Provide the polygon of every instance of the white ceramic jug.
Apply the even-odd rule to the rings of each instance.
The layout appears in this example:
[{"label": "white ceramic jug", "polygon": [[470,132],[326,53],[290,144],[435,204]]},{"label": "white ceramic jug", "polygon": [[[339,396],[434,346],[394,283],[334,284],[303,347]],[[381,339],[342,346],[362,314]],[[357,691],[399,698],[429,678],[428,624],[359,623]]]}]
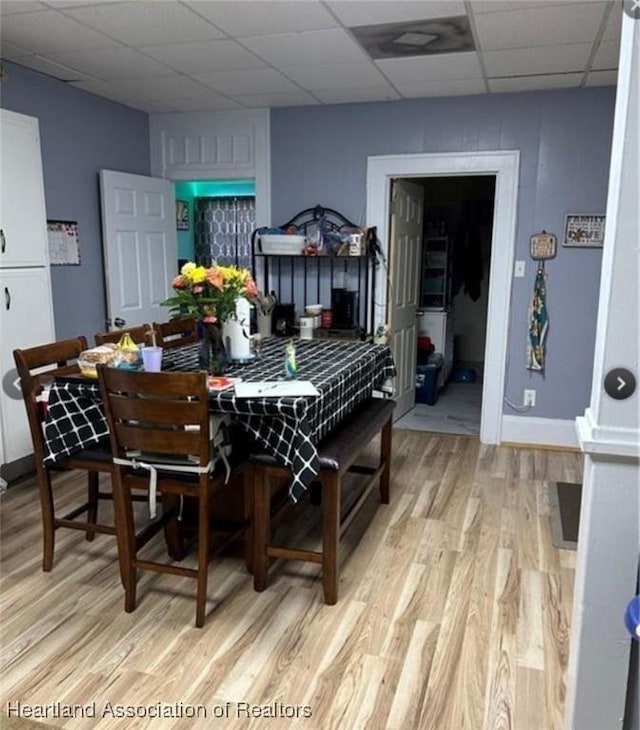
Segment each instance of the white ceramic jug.
[{"label": "white ceramic jug", "polygon": [[250,311],[251,303],[246,299],[242,297],[236,300],[236,315],[225,322],[223,326],[223,338],[227,352],[228,357],[233,360],[243,360],[252,357],[250,346]]}]

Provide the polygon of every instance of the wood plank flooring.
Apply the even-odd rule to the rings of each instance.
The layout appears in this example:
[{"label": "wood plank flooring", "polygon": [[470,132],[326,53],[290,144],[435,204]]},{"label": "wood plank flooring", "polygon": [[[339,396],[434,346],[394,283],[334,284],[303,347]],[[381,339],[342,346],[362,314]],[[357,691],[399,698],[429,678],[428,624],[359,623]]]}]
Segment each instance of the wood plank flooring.
[{"label": "wood plank flooring", "polygon": [[[194,629],[194,582],[173,576],[144,574],[139,584],[137,611],[125,615],[114,538],[103,535],[88,543],[80,532],[58,531],[53,572],[42,573],[39,505],[33,480],[10,490],[3,498],[1,520],[1,561],[0,712],[10,703],[95,705],[71,718],[42,720],[57,727],[106,730],[125,728],[258,728],[474,730],[561,730],[563,712],[575,554],[555,549],[551,542],[546,480],[580,481],[582,456],[575,453],[482,446],[476,438],[394,430],[391,505],[379,506],[376,492],[343,539],[340,599],[336,606],[323,605],[318,566],[279,562],[271,568],[269,589],[255,594],[240,555],[221,558],[211,563],[208,612],[204,629]],[[318,508],[301,505],[295,523],[281,528],[318,539]],[[59,502],[72,504],[85,485],[76,474],[57,476]],[[161,536],[147,548],[157,557],[165,552]],[[117,706],[135,717],[116,717]],[[158,711],[175,717],[149,717]]]}]

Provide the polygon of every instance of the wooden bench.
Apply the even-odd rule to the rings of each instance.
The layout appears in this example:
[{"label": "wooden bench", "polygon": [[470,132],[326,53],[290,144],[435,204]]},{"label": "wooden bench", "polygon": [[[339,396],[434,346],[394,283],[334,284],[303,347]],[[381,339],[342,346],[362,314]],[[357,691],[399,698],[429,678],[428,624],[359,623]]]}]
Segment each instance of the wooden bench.
[{"label": "wooden bench", "polygon": [[[268,455],[253,455],[246,471],[248,483],[247,493],[252,495],[253,555],[254,589],[262,592],[266,587],[270,557],[316,563],[322,565],[322,577],[325,602],[331,605],[337,603],[339,570],[339,540],[363,505],[372,488],[378,481],[381,502],[388,505],[392,435],[392,418],[395,402],[391,400],[372,398],[319,447],[320,469],[318,480],[321,486],[322,508],[322,548],[320,552],[300,549],[271,543],[271,527],[277,511],[271,508],[271,478],[286,476],[289,470],[275,462],[274,458]],[[342,477],[349,471],[370,476],[347,514],[341,515],[341,495]],[[374,468],[355,465],[355,460],[377,433],[381,433],[380,457],[378,466]]]}]

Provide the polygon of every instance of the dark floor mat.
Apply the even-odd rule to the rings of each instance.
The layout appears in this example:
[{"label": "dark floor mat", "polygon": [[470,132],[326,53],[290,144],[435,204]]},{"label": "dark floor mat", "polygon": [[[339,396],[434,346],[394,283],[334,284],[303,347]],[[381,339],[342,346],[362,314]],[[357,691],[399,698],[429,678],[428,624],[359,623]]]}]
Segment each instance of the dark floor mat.
[{"label": "dark floor mat", "polygon": [[562,482],[549,482],[549,501],[553,544],[559,548],[576,550],[577,546],[580,514],[582,484]]}]

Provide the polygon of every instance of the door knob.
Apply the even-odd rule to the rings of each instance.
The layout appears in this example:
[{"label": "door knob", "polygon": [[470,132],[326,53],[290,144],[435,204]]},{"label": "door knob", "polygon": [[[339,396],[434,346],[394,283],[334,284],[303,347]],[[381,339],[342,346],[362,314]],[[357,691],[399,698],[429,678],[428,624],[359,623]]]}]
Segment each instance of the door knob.
[{"label": "door knob", "polygon": [[114,324],[116,328],[123,328],[126,324],[126,320],[120,317],[116,317],[114,321]]}]

